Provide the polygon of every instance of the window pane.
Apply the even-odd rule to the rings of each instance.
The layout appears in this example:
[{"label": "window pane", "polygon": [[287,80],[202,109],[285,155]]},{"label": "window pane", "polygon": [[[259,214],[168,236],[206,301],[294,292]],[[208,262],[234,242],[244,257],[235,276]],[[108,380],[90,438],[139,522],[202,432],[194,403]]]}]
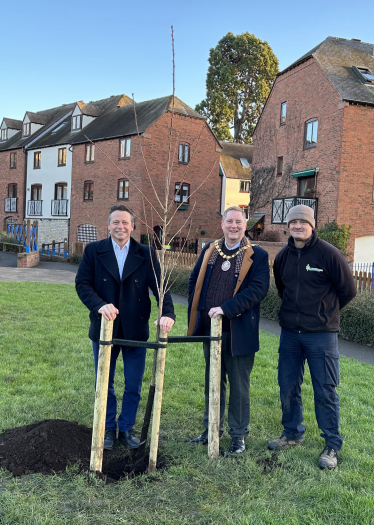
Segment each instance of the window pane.
[{"label": "window pane", "polygon": [[318,124],[318,121],[314,121],[312,124],[312,142],[315,143],[317,142]]},{"label": "window pane", "polygon": [[90,161],[94,161],[94,144],[91,144],[90,147]]},{"label": "window pane", "polygon": [[187,163],[188,163],[189,159],[189,145],[185,145],[184,158],[184,162]]},{"label": "window pane", "polygon": [[282,103],[281,108],[281,121],[282,123],[286,121],[286,117],[287,103]]},{"label": "window pane", "polygon": [[125,140],[121,140],[120,143],[120,157],[124,157],[125,155]]},{"label": "window pane", "polygon": [[129,157],[130,155],[130,149],[131,143],[131,139],[127,139],[126,142],[126,157]]},{"label": "window pane", "polygon": [[123,199],[123,181],[119,181],[119,186],[118,197],[119,199]]},{"label": "window pane", "polygon": [[312,138],[312,123],[308,123],[307,125],[306,138],[306,144],[311,144]]},{"label": "window pane", "polygon": [[183,162],[183,158],[184,150],[183,144],[180,144],[179,147],[179,155],[178,160],[181,162]]},{"label": "window pane", "polygon": [[179,184],[176,184],[175,187],[175,200],[176,202],[180,202],[181,200],[181,196],[179,190],[178,192],[179,188]]}]

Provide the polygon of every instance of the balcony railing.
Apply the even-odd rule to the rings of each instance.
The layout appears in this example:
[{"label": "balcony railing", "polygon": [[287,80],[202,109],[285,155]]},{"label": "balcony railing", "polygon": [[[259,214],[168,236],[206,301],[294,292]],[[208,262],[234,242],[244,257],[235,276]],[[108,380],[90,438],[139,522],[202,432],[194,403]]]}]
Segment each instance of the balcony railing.
[{"label": "balcony railing", "polygon": [[28,215],[33,216],[38,216],[42,215],[42,200],[31,200],[33,201],[28,201]]},{"label": "balcony railing", "polygon": [[17,212],[17,198],[5,198],[5,212]]},{"label": "balcony railing", "polygon": [[51,203],[51,215],[54,216],[67,216],[68,202],[69,201],[65,199],[61,199],[59,200],[52,200]]},{"label": "balcony railing", "polygon": [[294,206],[303,204],[310,207],[314,210],[314,214],[317,225],[318,198],[289,197],[287,198],[273,199],[272,204],[272,215],[271,222],[274,224],[282,224],[286,223],[286,218],[289,210]]}]

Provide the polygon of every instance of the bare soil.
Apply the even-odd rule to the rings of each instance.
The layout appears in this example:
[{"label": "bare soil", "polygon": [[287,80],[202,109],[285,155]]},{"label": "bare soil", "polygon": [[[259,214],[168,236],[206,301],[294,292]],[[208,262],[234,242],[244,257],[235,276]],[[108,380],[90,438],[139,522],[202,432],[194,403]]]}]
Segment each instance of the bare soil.
[{"label": "bare soil", "polygon": [[[54,419],[41,421],[12,429],[5,430],[0,436],[0,466],[5,468],[17,476],[33,473],[52,474],[65,470],[69,464],[78,464],[81,472],[89,470],[92,429],[78,423],[65,420]],[[128,449],[117,442],[112,451],[104,451],[102,474],[106,482],[113,482],[125,477],[131,477],[145,472],[148,465],[148,456],[141,462],[137,462],[137,451]],[[158,462],[158,468],[165,467],[163,458],[159,455]]]}]

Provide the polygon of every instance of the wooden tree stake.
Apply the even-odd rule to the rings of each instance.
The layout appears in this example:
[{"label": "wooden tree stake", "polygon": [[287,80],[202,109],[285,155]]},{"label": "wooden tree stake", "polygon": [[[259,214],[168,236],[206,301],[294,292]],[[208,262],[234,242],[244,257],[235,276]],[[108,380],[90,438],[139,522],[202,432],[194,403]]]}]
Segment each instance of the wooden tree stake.
[{"label": "wooden tree stake", "polygon": [[[219,456],[220,405],[220,390],[221,368],[221,340],[217,341],[211,341],[210,346],[210,365],[209,388],[209,400],[208,445],[208,458],[215,458]],[[222,337],[222,316],[220,315],[211,319],[211,337]]]},{"label": "wooden tree stake", "polygon": [[[166,353],[166,342],[164,348],[159,348],[157,354],[156,382],[153,412],[152,429],[151,433],[150,450],[148,472],[153,472],[156,470],[159,435],[160,421],[162,401]],[[167,333],[160,331],[160,339],[167,338]]]},{"label": "wooden tree stake", "polygon": [[[90,472],[102,472],[103,450],[107,402],[110,362],[112,345],[100,345],[99,352],[97,372],[93,426],[91,452],[90,465]],[[112,341],[113,321],[107,321],[102,315],[100,337],[100,341]]]}]

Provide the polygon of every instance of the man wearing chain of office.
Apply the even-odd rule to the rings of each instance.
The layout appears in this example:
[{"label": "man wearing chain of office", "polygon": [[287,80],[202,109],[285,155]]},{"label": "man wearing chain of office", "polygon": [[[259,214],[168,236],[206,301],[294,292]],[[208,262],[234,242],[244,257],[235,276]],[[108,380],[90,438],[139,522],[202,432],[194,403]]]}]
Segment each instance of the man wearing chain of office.
[{"label": "man wearing chain of office", "polygon": [[[211,319],[222,314],[222,351],[220,405],[220,437],[223,433],[225,413],[227,377],[230,385],[230,393],[228,413],[229,434],[232,440],[229,452],[233,456],[245,452],[245,439],[247,435],[250,416],[250,375],[253,367],[255,354],[259,349],[259,311],[260,303],[267,293],[269,286],[269,268],[268,253],[259,246],[252,246],[245,236],[247,222],[242,209],[236,206],[231,206],[223,213],[221,225],[223,232],[223,237],[204,248],[191,274],[189,282],[189,324],[188,335],[209,335]],[[206,363],[205,374],[205,408],[203,422],[205,429],[201,435],[190,441],[191,445],[208,444],[209,386],[210,343],[204,343],[204,354]]]}]

